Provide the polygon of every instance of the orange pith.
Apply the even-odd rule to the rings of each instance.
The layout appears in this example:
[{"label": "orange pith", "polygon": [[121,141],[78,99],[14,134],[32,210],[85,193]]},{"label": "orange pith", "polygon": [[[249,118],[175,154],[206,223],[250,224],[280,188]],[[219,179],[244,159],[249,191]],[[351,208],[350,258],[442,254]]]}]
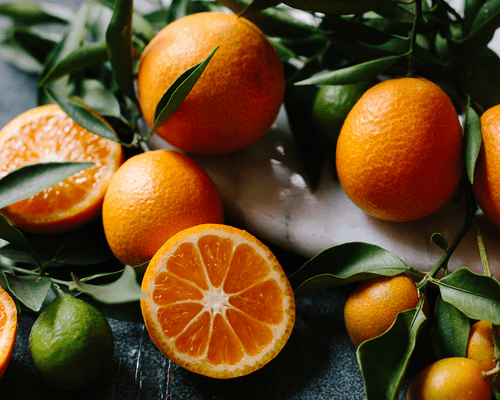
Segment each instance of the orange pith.
[{"label": "orange pith", "polygon": [[17,310],[14,302],[7,292],[0,286],[0,378],[2,377],[8,365],[14,348],[17,332]]},{"label": "orange pith", "polygon": [[194,372],[217,378],[230,378],[245,375],[261,367],[275,357],[287,341],[294,323],[295,310],[293,293],[284,272],[270,251],[254,237],[243,231],[225,225],[205,224],[180,232],[170,239],[153,258],[144,276],[142,287],[147,296],[140,301],[146,325],[152,339],[161,351],[176,363]]},{"label": "orange pith", "polygon": [[18,202],[3,209],[2,214],[17,227],[36,233],[52,233],[61,232],[83,224],[99,213],[107,183],[124,158],[121,147],[118,143],[100,137],[86,130],[74,122],[57,105],[47,105],[35,108],[20,115],[4,127],[0,133],[0,178],[22,166],[44,162],[85,161],[93,161],[94,165],[73,175],[29,198]]}]

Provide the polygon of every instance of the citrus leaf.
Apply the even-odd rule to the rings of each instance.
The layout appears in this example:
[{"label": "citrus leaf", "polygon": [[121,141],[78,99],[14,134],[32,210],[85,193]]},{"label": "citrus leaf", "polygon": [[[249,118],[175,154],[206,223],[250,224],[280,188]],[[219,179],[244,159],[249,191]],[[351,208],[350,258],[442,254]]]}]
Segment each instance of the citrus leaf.
[{"label": "citrus leaf", "polygon": [[408,56],[405,54],[402,55],[388,56],[365,62],[348,67],[332,71],[323,72],[304,80],[295,83],[295,85],[315,85],[320,84],[337,85],[352,84],[373,79],[374,79],[389,68],[399,59]]},{"label": "citrus leaf", "polygon": [[134,89],[133,45],[132,42],[132,24],[133,0],[116,0],[112,16],[106,34],[106,42],[113,73],[117,84],[124,94],[130,98],[134,98],[135,94]]},{"label": "citrus leaf", "polygon": [[72,14],[71,9],[60,5],[53,5],[46,3],[39,4],[32,1],[13,1],[0,4],[0,15],[13,19],[15,22],[27,24],[36,24],[55,22],[66,22],[71,18]]},{"label": "citrus leaf", "polygon": [[469,37],[476,35],[480,35],[487,34],[493,36],[494,31],[500,26],[500,0],[488,0],[483,3],[481,7],[476,14],[472,24],[470,33]]},{"label": "citrus leaf", "polygon": [[469,100],[465,115],[464,126],[465,148],[465,159],[467,175],[470,183],[473,183],[475,166],[478,155],[479,154],[482,142],[481,125],[479,116],[471,105]]},{"label": "citrus leaf", "polygon": [[471,319],[482,320],[488,321],[495,325],[500,325],[500,284],[495,278],[477,274],[464,267],[458,269],[449,275],[438,280],[436,280],[443,300],[453,305],[461,311]]},{"label": "citrus leaf", "polygon": [[113,141],[121,143],[118,139],[112,128],[87,107],[83,104],[68,98],[64,98],[55,93],[50,87],[46,87],[46,90],[49,95],[69,117],[82,127],[97,135]]},{"label": "citrus leaf", "polygon": [[411,1],[395,0],[365,0],[361,2],[350,0],[338,0],[334,1],[330,0],[310,0],[306,1],[300,0],[286,0],[282,2],[291,7],[311,11],[320,12],[326,14],[336,15],[359,14],[379,8],[381,8],[402,3],[411,3]]},{"label": "citrus leaf", "polygon": [[51,287],[51,281],[49,278],[42,276],[19,276],[6,272],[4,275],[11,293],[25,306],[30,310],[35,312],[39,312]]},{"label": "citrus leaf", "polygon": [[393,400],[398,398],[409,361],[415,347],[417,335],[427,318],[421,309],[411,309],[399,313],[393,325],[382,335],[362,343],[357,350],[357,356],[365,384],[366,400],[382,399],[387,400]]},{"label": "citrus leaf", "polygon": [[96,300],[108,304],[116,304],[137,301],[141,299],[144,295],[136,279],[136,275],[134,270],[131,266],[126,266],[120,278],[113,283],[100,285],[93,285],[82,282],[76,275],[72,273],[73,280],[79,290],[89,295]]},{"label": "citrus leaf", "polygon": [[101,64],[108,60],[107,49],[105,43],[90,43],[83,46],[72,52],[58,62],[43,76],[39,79],[39,86],[42,87],[55,81],[66,75],[69,75],[75,72],[91,66]]},{"label": "citrus leaf", "polygon": [[468,317],[454,306],[442,300],[439,294],[435,301],[433,322],[431,328],[433,349],[438,359],[450,357],[466,357],[466,351],[470,328],[470,322]]},{"label": "citrus leaf", "polygon": [[351,242],[328,248],[309,260],[296,272],[289,277],[290,282],[295,289],[296,296],[365,279],[378,275],[393,276],[410,271],[409,267],[396,255],[375,245],[361,242]]},{"label": "citrus leaf", "polygon": [[56,43],[62,39],[62,35],[42,31],[44,30],[29,27],[19,26],[14,26],[12,37],[16,43],[17,43],[33,57],[41,63],[43,63],[48,54],[56,45]]},{"label": "citrus leaf", "polygon": [[19,247],[30,250],[33,254],[31,247],[26,238],[18,229],[14,227],[6,220],[4,216],[0,214],[0,238]]},{"label": "citrus leaf", "polygon": [[83,103],[101,115],[119,118],[121,115],[120,104],[113,92],[107,88],[99,81],[95,79],[86,79],[82,81],[81,96]]},{"label": "citrus leaf", "polygon": [[11,244],[8,244],[0,248],[0,255],[7,258],[12,261],[27,264],[33,265],[37,265],[38,263],[31,250]]},{"label": "citrus leaf", "polygon": [[281,0],[252,0],[245,8],[242,12],[239,13],[239,16],[246,17],[251,14],[253,13],[257,13],[268,8],[273,7],[281,3]]},{"label": "citrus leaf", "polygon": [[157,106],[155,112],[155,121],[150,133],[151,134],[164,124],[177,109],[188,95],[212,58],[218,48],[217,46],[208,57],[204,61],[199,63],[185,71],[167,90],[162,97]]},{"label": "citrus leaf", "polygon": [[448,243],[444,237],[439,233],[434,233],[431,237],[432,242],[442,249],[445,250],[448,248]]},{"label": "citrus leaf", "polygon": [[43,68],[42,64],[19,44],[15,42],[11,41],[6,41],[0,44],[0,57],[7,62],[13,65],[23,71],[29,74],[38,74],[42,72]]},{"label": "citrus leaf", "polygon": [[84,169],[91,167],[95,163],[89,162],[48,162],[24,166],[17,169],[4,176],[0,181],[0,209],[12,204],[30,197],[74,174]]}]

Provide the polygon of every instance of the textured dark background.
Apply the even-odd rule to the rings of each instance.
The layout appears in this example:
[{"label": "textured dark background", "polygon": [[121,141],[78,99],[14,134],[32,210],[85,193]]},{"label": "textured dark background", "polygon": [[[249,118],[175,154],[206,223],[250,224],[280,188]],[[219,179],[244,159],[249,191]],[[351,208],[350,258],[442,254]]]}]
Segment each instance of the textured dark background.
[{"label": "textured dark background", "polygon": [[[149,338],[143,324],[126,322],[110,319],[115,339],[115,355],[107,373],[99,382],[87,389],[73,393],[56,392],[45,386],[39,379],[30,361],[28,347],[28,335],[35,316],[24,313],[19,316],[19,328],[14,353],[7,371],[0,381],[0,400],[35,399],[73,399],[125,400],[134,399],[211,400],[218,399],[301,399],[365,399],[363,383],[357,362],[355,348],[348,338],[343,321],[343,304],[354,286],[350,285],[301,298],[296,301],[296,324],[289,341],[279,355],[266,366],[248,376],[227,381],[216,380],[196,375],[177,366],[159,352]],[[0,61],[0,127],[22,112],[36,106],[36,79]],[[408,372],[409,378],[433,359],[428,328],[420,339]],[[304,260],[299,256],[274,248],[277,256],[287,273],[296,269]],[[76,7],[82,0],[49,0],[52,2]],[[404,399],[408,378],[399,399]]]}]

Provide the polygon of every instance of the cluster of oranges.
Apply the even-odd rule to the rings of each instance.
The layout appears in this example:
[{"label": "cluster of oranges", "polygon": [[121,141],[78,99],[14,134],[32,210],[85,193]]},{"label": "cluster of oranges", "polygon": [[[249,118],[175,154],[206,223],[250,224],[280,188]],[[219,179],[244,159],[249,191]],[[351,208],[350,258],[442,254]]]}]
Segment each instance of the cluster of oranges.
[{"label": "cluster of oranges", "polygon": [[[145,323],[153,341],[170,359],[197,373],[219,378],[242,376],[259,368],[275,357],[289,338],[295,319],[294,295],[284,271],[267,247],[247,232],[225,225],[220,192],[208,174],[185,154],[170,150],[157,150],[136,155],[123,162],[123,150],[117,142],[100,138],[77,125],[56,105],[39,107],[15,118],[0,133],[0,177],[25,164],[52,161],[92,161],[95,165],[32,197],[0,210],[13,225],[30,232],[45,233],[74,229],[101,214],[109,248],[123,264],[135,266],[143,274],[142,288],[146,296],[140,301]],[[283,67],[275,50],[258,28],[243,18],[221,13],[199,13],[182,18],[166,27],[149,44],[142,55],[138,73],[138,100],[145,119],[152,126],[161,96],[182,72],[205,59],[215,47],[218,51],[189,95],[157,133],[180,150],[201,154],[220,154],[241,149],[262,136],[272,124],[283,101],[284,85]],[[340,183],[351,200],[371,216],[391,221],[409,221],[427,217],[442,207],[456,191],[464,169],[462,132],[455,106],[440,87],[424,78],[406,77],[386,80],[368,89],[352,108],[344,122],[336,146],[336,165]],[[410,276],[376,278],[362,283],[345,304],[345,322],[350,338],[357,345],[388,330],[399,312],[416,307],[422,297]],[[492,390],[481,374],[495,363],[489,326],[483,322],[471,331],[469,359],[445,359],[421,372],[409,388],[408,399],[439,399],[441,375],[457,369],[456,382],[467,382],[475,388],[475,399],[489,399]],[[485,112],[482,118],[483,145],[477,165],[473,189],[481,209],[500,227],[500,162],[500,105]],[[0,295],[0,374],[5,369],[15,338],[15,307]],[[461,394],[468,388],[457,386]]]}]

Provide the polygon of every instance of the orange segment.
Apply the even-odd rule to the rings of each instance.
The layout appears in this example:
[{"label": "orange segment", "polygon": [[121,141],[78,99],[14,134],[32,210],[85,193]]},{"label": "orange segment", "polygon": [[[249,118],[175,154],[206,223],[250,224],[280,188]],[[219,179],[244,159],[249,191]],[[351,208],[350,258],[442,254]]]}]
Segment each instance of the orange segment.
[{"label": "orange segment", "polygon": [[0,178],[19,167],[42,162],[85,161],[93,162],[94,166],[75,174],[31,197],[2,209],[2,213],[11,223],[20,228],[34,233],[54,233],[69,230],[90,220],[100,213],[102,202],[109,180],[123,160],[122,147],[116,142],[97,136],[78,125],[56,105],[47,105],[34,108],[18,116],[6,125],[0,132]]},{"label": "orange segment", "polygon": [[10,361],[14,347],[17,333],[17,311],[15,303],[7,292],[0,286],[0,378],[2,377]]},{"label": "orange segment", "polygon": [[277,355],[288,339],[293,327],[295,316],[295,304],[292,290],[285,274],[275,257],[267,247],[247,232],[226,225],[216,224],[203,224],[181,231],[166,242],[151,260],[143,278],[142,288],[147,295],[141,300],[141,307],[147,329],[152,340],[164,354],[178,364],[196,373],[218,378],[230,378],[245,375],[263,366]]}]

